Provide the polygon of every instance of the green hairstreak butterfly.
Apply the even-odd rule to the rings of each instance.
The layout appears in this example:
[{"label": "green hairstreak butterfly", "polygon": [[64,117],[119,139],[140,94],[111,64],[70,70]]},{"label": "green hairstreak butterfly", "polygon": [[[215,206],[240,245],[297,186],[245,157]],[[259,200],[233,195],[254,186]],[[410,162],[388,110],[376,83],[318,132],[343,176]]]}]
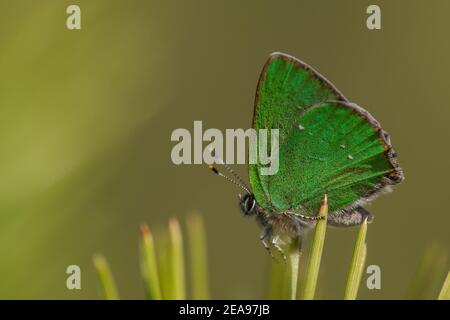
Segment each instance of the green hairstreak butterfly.
[{"label": "green hairstreak butterfly", "polygon": [[[272,53],[264,66],[258,82],[254,110],[253,129],[279,129],[279,172],[274,175],[260,175],[260,164],[249,164],[249,172],[250,188],[225,164],[226,169],[237,179],[226,178],[241,186],[245,191],[239,202],[241,210],[247,216],[255,215],[262,227],[261,240],[267,249],[272,244],[278,248],[286,239],[301,235],[313,224],[325,195],[327,196],[329,209],[328,224],[336,226],[352,226],[361,224],[365,219],[371,221],[373,216],[361,206],[373,199],[382,192],[399,183],[404,179],[403,173],[396,160],[397,156],[392,147],[389,135],[383,130],[377,120],[364,109],[351,102],[329,81],[307,64],[289,55],[281,53]],[[212,167],[214,172],[224,177],[216,168]]]}]

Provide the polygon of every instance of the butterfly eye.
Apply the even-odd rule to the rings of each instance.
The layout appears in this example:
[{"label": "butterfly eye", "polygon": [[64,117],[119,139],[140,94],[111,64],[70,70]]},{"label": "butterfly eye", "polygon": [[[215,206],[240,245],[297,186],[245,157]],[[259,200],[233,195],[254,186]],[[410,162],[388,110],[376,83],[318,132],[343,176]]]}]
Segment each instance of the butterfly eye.
[{"label": "butterfly eye", "polygon": [[256,205],[256,202],[254,196],[250,194],[244,194],[246,195],[240,197],[239,205],[242,213],[245,215],[250,215],[254,213],[254,209]]},{"label": "butterfly eye", "polygon": [[246,210],[247,214],[251,214],[255,207],[256,203],[256,202],[253,196],[252,195],[248,195],[245,202]]}]

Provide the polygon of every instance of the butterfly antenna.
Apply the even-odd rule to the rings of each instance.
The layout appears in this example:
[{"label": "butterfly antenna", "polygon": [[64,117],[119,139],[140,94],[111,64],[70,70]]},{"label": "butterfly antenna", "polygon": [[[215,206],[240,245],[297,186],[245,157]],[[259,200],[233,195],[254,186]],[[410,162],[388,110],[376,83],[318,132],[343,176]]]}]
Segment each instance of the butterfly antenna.
[{"label": "butterfly antenna", "polygon": [[234,178],[238,180],[240,184],[241,184],[247,188],[245,189],[250,189],[240,176],[236,173],[235,172],[230,166],[222,161],[222,163],[227,170],[234,176]]},{"label": "butterfly antenna", "polygon": [[238,174],[227,164],[225,162],[222,158],[215,154],[214,153],[214,157],[216,161],[216,162],[224,166],[229,173],[231,173],[234,178],[239,182],[241,187],[249,193],[250,188],[248,186]]},{"label": "butterfly antenna", "polygon": [[241,179],[239,179],[239,182],[234,180],[220,172],[217,168],[212,165],[208,165],[208,168],[213,172],[218,175],[222,177],[226,180],[238,186],[249,194],[251,194],[250,190],[249,189],[246,185],[242,183]]}]

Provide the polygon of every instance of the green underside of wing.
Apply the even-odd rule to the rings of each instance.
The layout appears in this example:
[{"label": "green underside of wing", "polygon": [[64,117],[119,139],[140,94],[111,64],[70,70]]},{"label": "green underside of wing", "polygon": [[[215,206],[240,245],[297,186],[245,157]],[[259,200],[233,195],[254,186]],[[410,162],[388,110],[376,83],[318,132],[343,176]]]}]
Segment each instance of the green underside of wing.
[{"label": "green underside of wing", "polygon": [[273,203],[278,208],[283,209],[300,207],[305,213],[316,214],[324,195],[328,195],[330,212],[344,208],[350,205],[366,194],[375,189],[377,184],[392,170],[391,166],[385,154],[385,147],[374,127],[361,115],[353,110],[338,104],[324,104],[305,113],[298,121],[306,129],[293,131],[280,150],[280,169],[277,175],[273,176],[268,184]]},{"label": "green underside of wing", "polygon": [[[255,114],[253,126],[256,129],[280,129],[280,146],[295,124],[295,119],[297,119],[300,112],[313,105],[328,100],[338,100],[343,99],[334,92],[330,85],[320,78],[312,71],[298,63],[287,57],[282,55],[273,55],[269,60],[262,75],[258,86],[257,99],[255,107]],[[249,177],[252,189],[260,205],[265,208],[273,207],[266,195],[269,191],[266,184],[261,182],[259,176],[257,166],[250,165],[249,170]]]},{"label": "green underside of wing", "polygon": [[250,180],[259,183],[262,191],[254,195],[261,206],[279,211],[294,209],[305,214],[313,215],[317,214],[324,194],[328,195],[330,211],[334,211],[348,206],[375,189],[377,184],[393,169],[385,153],[385,147],[373,125],[368,122],[366,118],[346,103],[324,103],[310,109],[302,114],[292,116],[291,120],[295,125],[295,129],[284,132],[286,137],[280,147],[279,161],[280,165],[278,174],[270,176],[263,176],[258,174],[259,165],[253,165],[250,169]]}]

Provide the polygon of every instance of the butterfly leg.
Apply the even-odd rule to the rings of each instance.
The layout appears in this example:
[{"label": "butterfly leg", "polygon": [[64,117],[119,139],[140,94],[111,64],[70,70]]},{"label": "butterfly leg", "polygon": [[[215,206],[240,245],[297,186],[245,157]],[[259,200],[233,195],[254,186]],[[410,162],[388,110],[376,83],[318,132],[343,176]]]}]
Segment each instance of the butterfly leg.
[{"label": "butterfly leg", "polygon": [[303,221],[308,223],[324,219],[324,217],[322,216],[310,216],[297,213],[291,213],[296,217]]},{"label": "butterfly leg", "polygon": [[274,257],[270,248],[270,246],[267,240],[270,238],[271,234],[271,227],[266,225],[266,227],[265,225],[261,231],[260,238],[260,239],[263,245],[269,254],[270,254],[271,258],[275,260],[275,257]]},{"label": "butterfly leg", "polygon": [[275,249],[277,249],[277,250],[282,257],[285,264],[287,263],[287,258],[280,244],[282,245],[283,243],[279,237],[280,236],[276,236],[271,239],[271,242]]},{"label": "butterfly leg", "polygon": [[282,248],[276,243],[273,243],[274,248],[275,247],[282,257],[285,264],[287,263],[287,257],[284,252]]},{"label": "butterfly leg", "polygon": [[274,255],[273,255],[269,245],[266,240],[261,240],[262,243],[264,247],[271,257],[271,258],[275,260],[275,259]]}]

